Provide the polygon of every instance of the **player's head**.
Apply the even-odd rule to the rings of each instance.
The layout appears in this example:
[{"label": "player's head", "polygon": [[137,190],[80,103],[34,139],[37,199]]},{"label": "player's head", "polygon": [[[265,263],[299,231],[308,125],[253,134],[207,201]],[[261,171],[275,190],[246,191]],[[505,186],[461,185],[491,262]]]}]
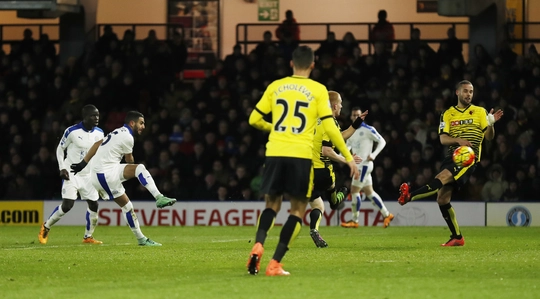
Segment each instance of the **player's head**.
[{"label": "player's head", "polygon": [[335,117],[339,116],[342,108],[342,101],[341,97],[339,93],[334,91],[329,91],[329,98],[332,111],[334,117]]},{"label": "player's head", "polygon": [[362,112],[360,108],[361,107],[356,106],[351,109],[351,115],[350,120],[354,122],[357,118],[361,116]]},{"label": "player's head", "polygon": [[474,92],[472,83],[467,80],[463,80],[456,84],[456,93],[458,100],[458,106],[463,108],[468,107],[471,103],[473,96]]},{"label": "player's head", "polygon": [[81,112],[83,120],[83,124],[85,128],[89,129],[93,128],[98,125],[99,121],[99,110],[93,105],[87,105],[82,108]]},{"label": "player's head", "polygon": [[126,115],[125,120],[125,124],[129,126],[135,132],[140,135],[145,128],[145,123],[143,114],[137,111],[128,111]]},{"label": "player's head", "polygon": [[310,47],[306,46],[299,46],[293,51],[292,56],[291,66],[295,70],[309,70],[313,69],[314,65],[314,55],[313,51]]}]

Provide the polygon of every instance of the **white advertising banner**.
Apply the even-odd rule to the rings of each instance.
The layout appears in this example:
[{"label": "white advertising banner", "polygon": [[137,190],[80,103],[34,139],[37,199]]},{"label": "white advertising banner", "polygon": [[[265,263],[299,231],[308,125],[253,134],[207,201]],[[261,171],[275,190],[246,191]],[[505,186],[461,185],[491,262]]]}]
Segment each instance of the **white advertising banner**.
[{"label": "white advertising banner", "polygon": [[[260,213],[264,210],[264,202],[177,202],[174,206],[158,209],[153,201],[133,201],[135,210],[141,225],[150,226],[255,226]],[[401,206],[396,202],[385,203],[389,211],[396,216],[391,226],[446,226],[437,204],[433,202],[416,202]],[[460,226],[485,226],[485,203],[467,203],[457,202],[452,204],[456,212]],[[116,226],[125,225],[120,208],[113,201],[100,201],[99,220],[99,226]],[[345,203],[345,209],[332,211],[327,204],[320,226],[338,225],[351,219],[351,201]],[[382,226],[384,218],[376,207],[369,202],[363,202],[360,212],[359,226]],[[56,225],[84,225],[87,203],[78,200],[71,211],[64,216]],[[281,210],[277,217],[275,225],[282,225],[286,220],[288,216],[287,212],[290,206],[290,202],[283,202]],[[44,215],[45,220],[54,209],[62,201],[44,201]],[[304,225],[309,225],[309,206],[303,220]]]},{"label": "white advertising banner", "polygon": [[540,203],[529,203],[518,202],[514,203],[487,203],[487,226],[540,226]]}]

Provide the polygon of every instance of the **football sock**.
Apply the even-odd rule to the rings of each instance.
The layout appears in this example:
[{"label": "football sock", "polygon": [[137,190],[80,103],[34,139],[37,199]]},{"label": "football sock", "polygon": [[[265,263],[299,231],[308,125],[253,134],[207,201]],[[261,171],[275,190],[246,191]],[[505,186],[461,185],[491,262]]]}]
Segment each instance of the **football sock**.
[{"label": "football sock", "polygon": [[359,213],[361,205],[361,198],[360,193],[353,193],[351,194],[352,206],[352,220],[356,222],[358,222],[359,217]]},{"label": "football sock", "polygon": [[301,229],[301,219],[298,217],[293,215],[289,215],[288,219],[283,226],[280,234],[280,238],[275,252],[272,258],[280,263],[293,240],[297,237]]},{"label": "football sock", "polygon": [[95,229],[97,225],[98,219],[98,213],[90,210],[91,209],[87,209],[86,215],[85,217],[86,221],[85,232],[84,238],[92,236]]},{"label": "football sock", "polygon": [[151,175],[148,171],[143,164],[139,164],[136,168],[135,173],[137,178],[141,184],[142,185],[151,193],[154,198],[157,198],[157,196],[161,195]]},{"label": "football sock", "polygon": [[335,186],[334,188],[327,190],[324,192],[325,196],[331,203],[335,204],[339,199],[337,196]]},{"label": "football sock", "polygon": [[415,190],[410,193],[411,197],[411,201],[412,201],[428,197],[437,193],[439,189],[443,186],[442,182],[438,179],[435,178],[435,179],[428,184],[421,187]]},{"label": "football sock", "polygon": [[389,216],[389,212],[378,194],[375,192],[371,193],[373,194],[367,195],[367,198],[371,200],[375,206],[376,205],[378,207],[381,213],[385,218]]},{"label": "football sock", "polygon": [[316,208],[315,208],[311,210],[310,215],[310,229],[316,229],[318,230],[320,222],[322,218],[322,213],[320,209]]},{"label": "football sock", "polygon": [[55,223],[59,221],[61,217],[65,215],[65,213],[62,209],[62,205],[61,204],[55,208],[47,220],[45,224],[45,227],[50,229]]},{"label": "football sock", "polygon": [[458,223],[457,222],[455,211],[449,202],[448,204],[442,205],[439,206],[441,212],[443,217],[447,224],[452,234],[452,237],[456,237],[461,240],[461,234]]},{"label": "football sock", "polygon": [[121,208],[124,219],[138,240],[145,237],[141,230],[140,231],[140,226],[138,220],[138,219],[133,209],[133,205],[131,201],[129,201],[126,205]]},{"label": "football sock", "polygon": [[276,216],[276,212],[270,208],[266,208],[261,214],[258,220],[256,235],[256,239],[255,243],[260,242],[263,246],[267,236],[268,230],[269,232],[272,228],[274,224]]}]

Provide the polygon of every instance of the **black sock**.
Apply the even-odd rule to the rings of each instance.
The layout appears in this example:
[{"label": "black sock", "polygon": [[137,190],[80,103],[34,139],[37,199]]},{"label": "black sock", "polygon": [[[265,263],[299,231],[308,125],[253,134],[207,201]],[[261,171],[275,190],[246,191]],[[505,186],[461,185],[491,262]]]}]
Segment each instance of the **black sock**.
[{"label": "black sock", "polygon": [[317,208],[315,208],[311,210],[310,215],[310,229],[317,229],[319,220],[322,216],[322,211]]},{"label": "black sock", "polygon": [[447,224],[452,234],[452,238],[453,238],[461,239],[462,238],[456,218],[454,209],[453,208],[450,203],[447,204],[439,206],[441,212],[443,217]]},{"label": "black sock", "polygon": [[272,258],[280,263],[284,256],[291,242],[298,234],[300,230],[301,226],[301,219],[293,215],[289,215],[288,219],[283,226],[280,234],[280,238],[275,252]]},{"label": "black sock", "polygon": [[411,192],[411,201],[428,197],[429,196],[433,195],[443,186],[442,182],[438,179],[435,178],[435,179],[428,184],[425,185]]},{"label": "black sock", "polygon": [[267,236],[268,231],[272,228],[276,217],[276,212],[270,208],[266,208],[261,214],[259,218],[257,230],[255,243],[259,242],[264,245],[265,240]]}]

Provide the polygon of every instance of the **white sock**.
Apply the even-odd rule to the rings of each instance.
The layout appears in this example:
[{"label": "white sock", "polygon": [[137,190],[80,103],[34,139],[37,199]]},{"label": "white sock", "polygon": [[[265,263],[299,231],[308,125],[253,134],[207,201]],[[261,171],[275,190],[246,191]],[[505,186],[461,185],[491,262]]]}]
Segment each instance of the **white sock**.
[{"label": "white sock", "polygon": [[368,196],[367,197],[372,201],[374,205],[378,207],[381,213],[385,218],[389,216],[389,212],[378,194],[375,192],[374,192]]},{"label": "white sock", "polygon": [[360,193],[353,193],[351,194],[352,206],[352,220],[356,222],[358,222],[360,208],[361,206],[361,198]]},{"label": "white sock", "polygon": [[65,215],[65,213],[62,209],[62,205],[61,204],[55,208],[47,220],[45,224],[45,227],[50,229],[55,223],[59,221],[61,217]]},{"label": "white sock", "polygon": [[133,205],[131,201],[129,201],[126,205],[121,208],[124,219],[138,240],[145,237],[141,230],[140,231],[140,226],[138,220],[138,219],[133,209]]},{"label": "white sock", "polygon": [[85,216],[86,221],[85,232],[85,238],[90,237],[92,236],[95,229],[97,225],[98,219],[98,213],[91,210],[87,208],[86,217]]},{"label": "white sock", "polygon": [[141,184],[142,185],[151,193],[154,198],[157,198],[157,196],[161,195],[151,175],[148,171],[143,164],[139,164],[136,168],[135,173],[137,178]]}]

